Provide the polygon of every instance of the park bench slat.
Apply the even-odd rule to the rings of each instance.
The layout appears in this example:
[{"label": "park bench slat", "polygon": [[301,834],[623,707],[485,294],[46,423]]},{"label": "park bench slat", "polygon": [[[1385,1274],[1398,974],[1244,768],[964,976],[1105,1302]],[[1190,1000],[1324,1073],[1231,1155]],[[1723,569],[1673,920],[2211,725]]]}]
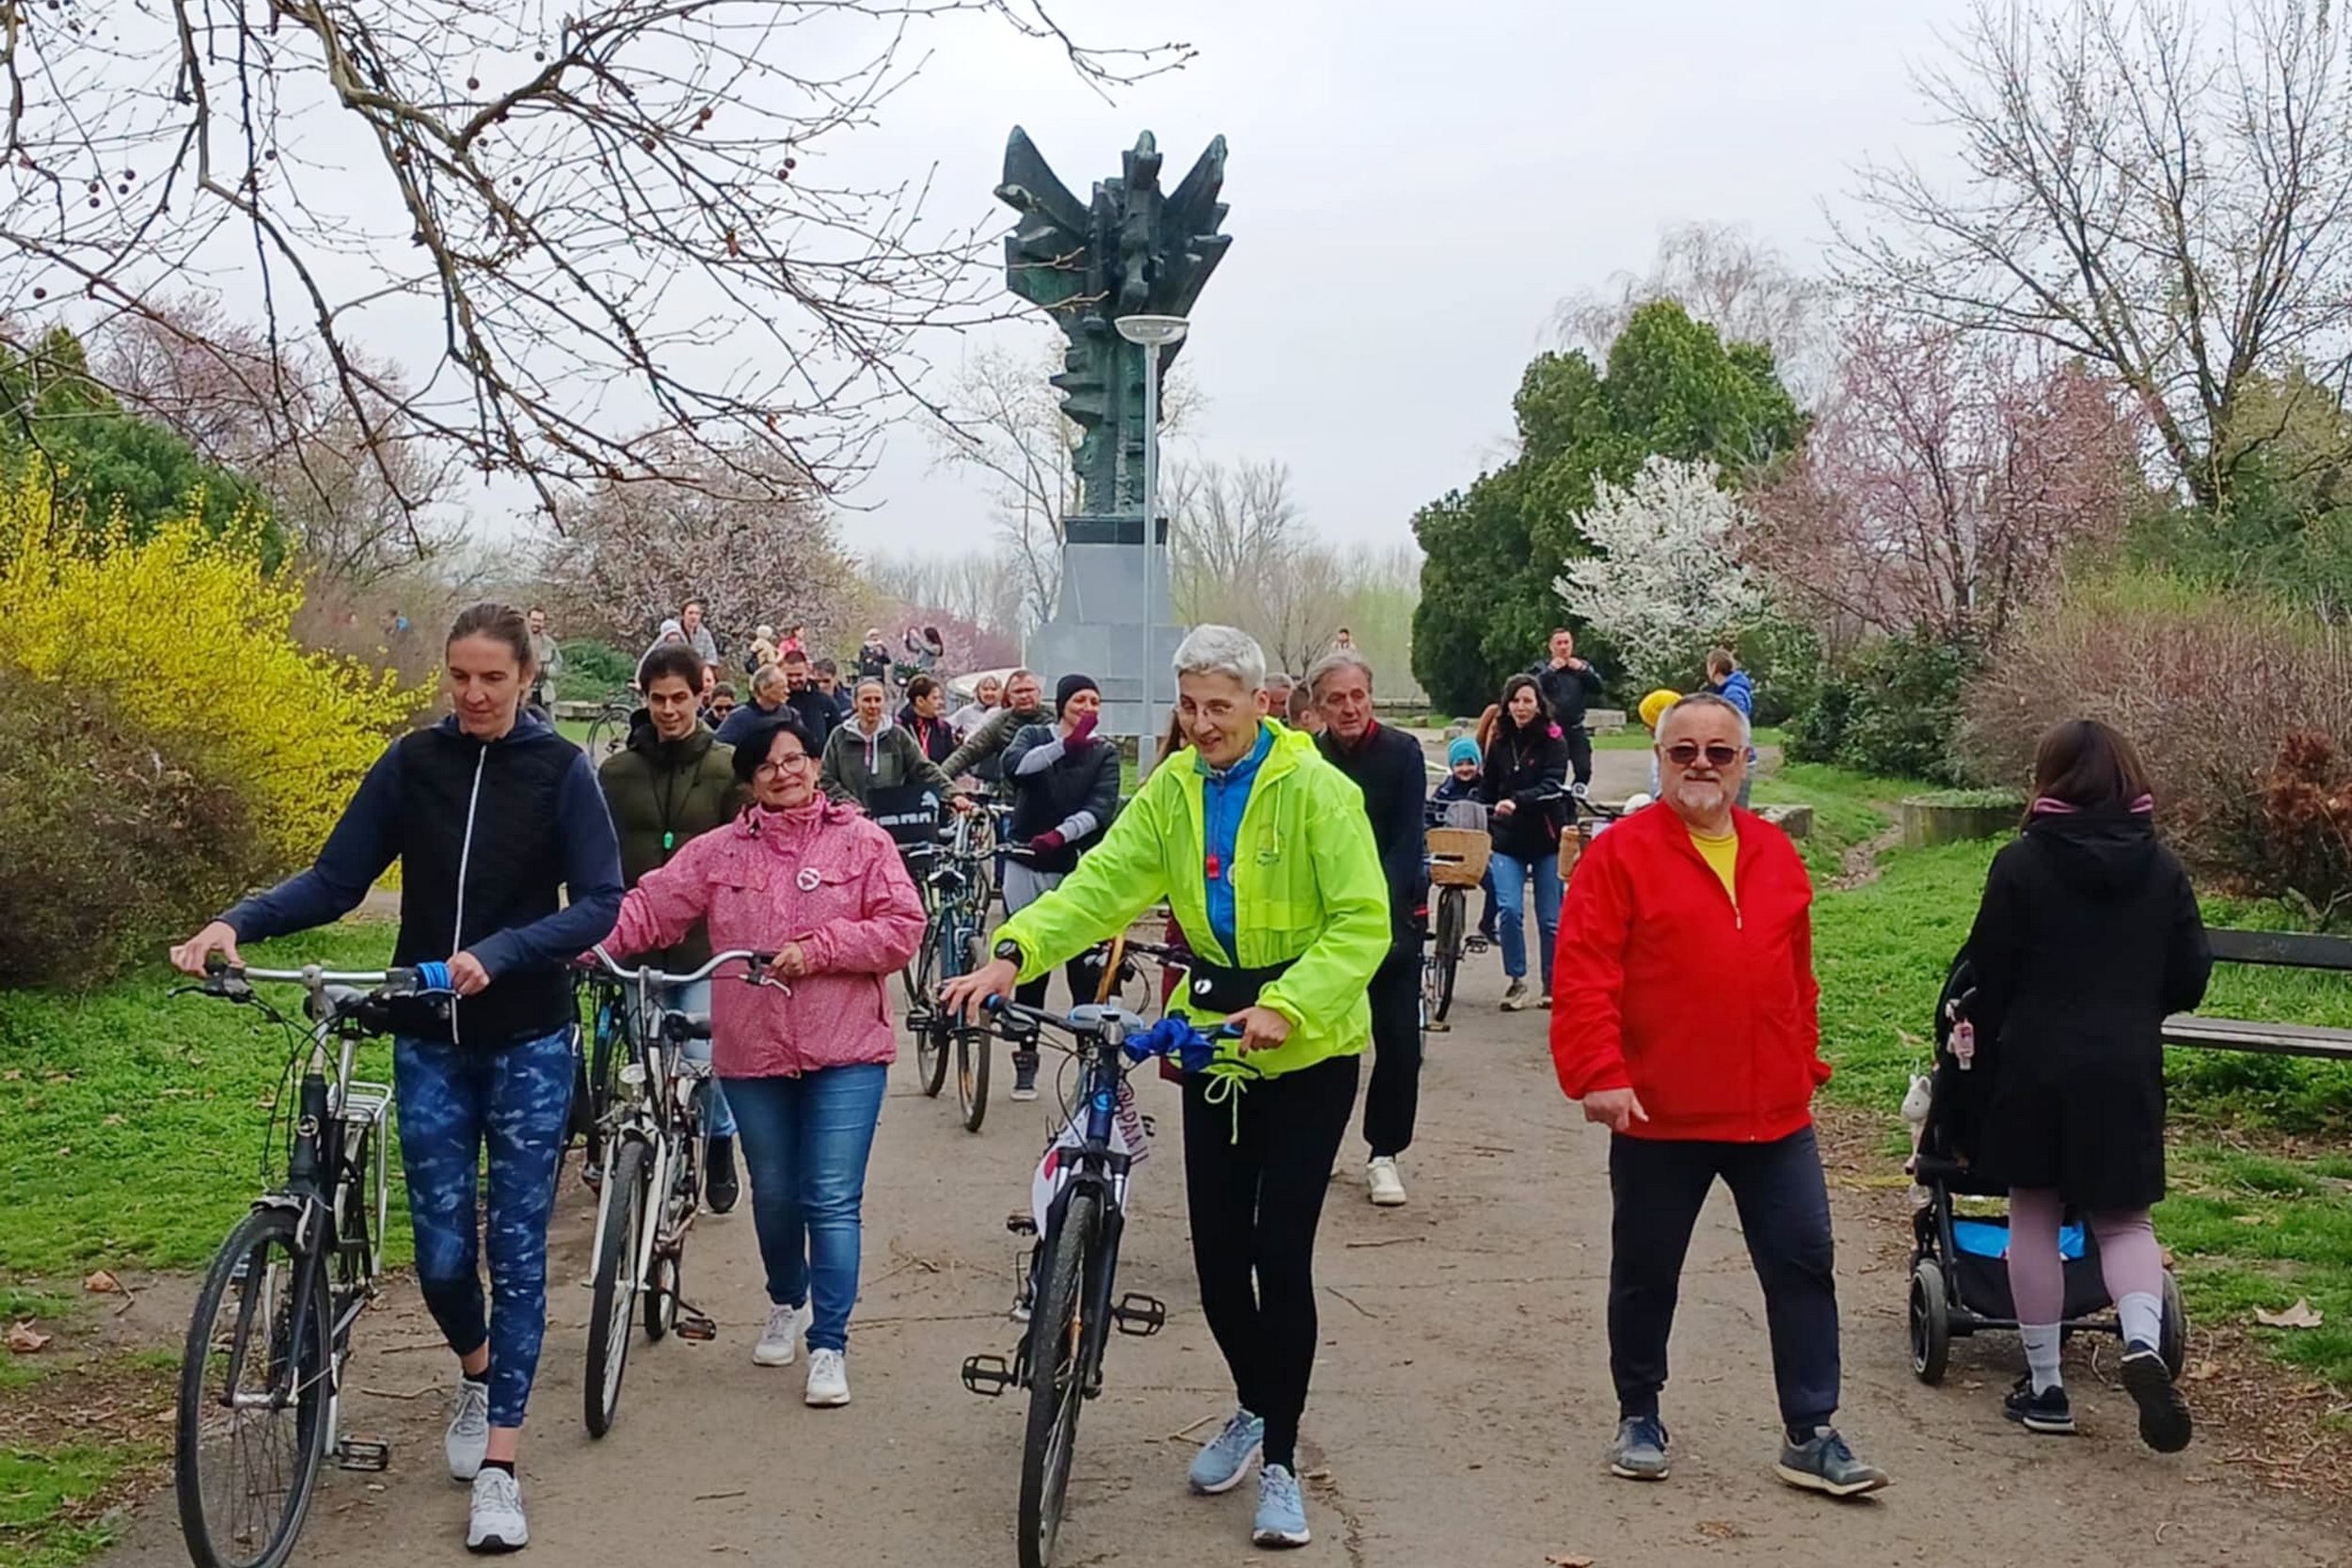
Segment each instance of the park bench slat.
[{"label": "park bench slat", "polygon": [[2214,958],[2218,961],[2346,972],[2352,972],[2352,938],[2316,933],[2265,931],[2219,928],[2209,930],[2208,937]]},{"label": "park bench slat", "polygon": [[2203,1047],[2352,1061],[2352,1029],[2286,1024],[2178,1015],[2165,1021],[2163,1040],[2169,1045]]}]

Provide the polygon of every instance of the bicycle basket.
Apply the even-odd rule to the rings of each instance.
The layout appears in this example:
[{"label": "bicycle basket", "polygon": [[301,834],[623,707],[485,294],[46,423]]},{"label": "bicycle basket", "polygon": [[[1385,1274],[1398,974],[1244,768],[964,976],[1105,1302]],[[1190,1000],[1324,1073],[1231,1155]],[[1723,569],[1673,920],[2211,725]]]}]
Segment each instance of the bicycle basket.
[{"label": "bicycle basket", "polygon": [[1487,870],[1492,849],[1491,836],[1486,831],[1459,828],[1431,828],[1425,835],[1432,882],[1440,886],[1477,887]]}]

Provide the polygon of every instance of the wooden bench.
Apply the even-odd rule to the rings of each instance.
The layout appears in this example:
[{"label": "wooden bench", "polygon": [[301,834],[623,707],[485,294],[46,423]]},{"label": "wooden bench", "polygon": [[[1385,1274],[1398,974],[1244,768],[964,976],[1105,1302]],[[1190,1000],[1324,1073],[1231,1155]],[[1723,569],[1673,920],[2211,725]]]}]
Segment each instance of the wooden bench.
[{"label": "wooden bench", "polygon": [[[2166,1020],[2163,1037],[2166,1044],[2352,1061],[2352,1029],[2232,1020],[2183,1014]],[[2207,934],[2216,961],[2344,974],[2352,985],[2352,938],[2307,933],[2212,929]]]}]

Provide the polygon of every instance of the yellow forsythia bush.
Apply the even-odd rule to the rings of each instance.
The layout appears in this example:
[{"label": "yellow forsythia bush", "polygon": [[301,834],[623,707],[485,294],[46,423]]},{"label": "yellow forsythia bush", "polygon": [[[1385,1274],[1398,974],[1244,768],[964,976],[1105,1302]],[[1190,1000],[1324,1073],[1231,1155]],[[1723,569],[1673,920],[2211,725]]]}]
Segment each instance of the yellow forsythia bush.
[{"label": "yellow forsythia bush", "polygon": [[126,727],[237,792],[252,828],[284,865],[310,859],[393,729],[415,712],[424,693],[354,660],[303,649],[289,633],[302,593],[290,572],[264,570],[257,549],[258,529],[240,524],[217,535],[206,533],[193,507],[135,541],[119,520],[100,531],[53,516],[47,477],[30,471],[0,489],[0,662],[102,703]]}]

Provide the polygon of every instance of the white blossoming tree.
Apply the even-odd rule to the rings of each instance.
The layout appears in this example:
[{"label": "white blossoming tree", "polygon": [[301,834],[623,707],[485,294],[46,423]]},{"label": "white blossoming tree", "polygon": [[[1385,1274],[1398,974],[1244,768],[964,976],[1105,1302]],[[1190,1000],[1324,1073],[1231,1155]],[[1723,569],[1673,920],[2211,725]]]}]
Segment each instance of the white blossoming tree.
[{"label": "white blossoming tree", "polygon": [[1576,524],[1596,553],[1567,562],[1554,587],[1576,611],[1616,644],[1631,672],[1643,685],[1674,685],[1688,678],[1706,649],[1728,639],[1762,615],[1767,604],[1761,586],[1735,557],[1735,546],[1748,523],[1740,501],[1719,487],[1714,465],[1651,455],[1627,486],[1597,483],[1595,503]]}]

